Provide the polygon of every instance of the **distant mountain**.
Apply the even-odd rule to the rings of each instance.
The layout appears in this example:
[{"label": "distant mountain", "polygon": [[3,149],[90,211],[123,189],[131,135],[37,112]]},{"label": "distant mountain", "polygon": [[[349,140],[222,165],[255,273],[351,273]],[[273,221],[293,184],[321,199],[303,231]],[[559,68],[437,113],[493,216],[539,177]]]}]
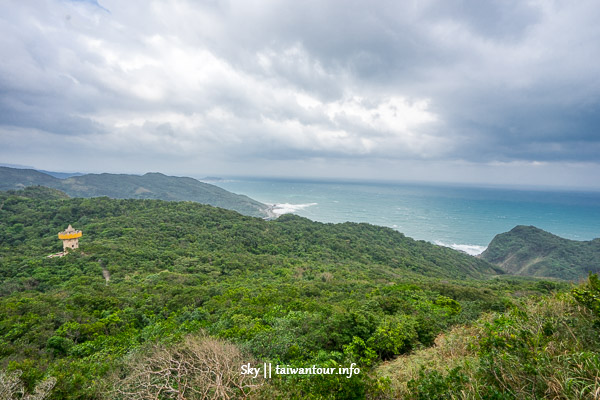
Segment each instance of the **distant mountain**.
[{"label": "distant mountain", "polygon": [[0,163],[0,167],[6,167],[20,169],[35,169],[34,167],[25,165],[18,164]]},{"label": "distant mountain", "polygon": [[96,197],[105,196],[113,198],[152,199],[159,199],[173,201],[193,201],[236,211],[242,214],[257,217],[270,217],[269,207],[246,196],[232,193],[213,185],[201,182],[193,178],[168,176],[158,173],[148,173],[142,176],[121,174],[90,174],[70,177],[62,179],[31,169],[19,169],[4,167],[0,167],[0,190],[21,189],[30,186],[40,185],[60,190],[73,197]]},{"label": "distant mountain", "polygon": [[31,169],[20,169],[0,166],[0,190],[22,189],[28,186],[37,186],[35,185],[57,188],[57,185],[60,185],[60,179],[54,177],[44,173]]},{"label": "distant mountain", "polygon": [[80,176],[85,174],[77,172],[72,173],[64,172],[58,172],[42,170],[38,170],[36,171],[41,172],[52,176],[57,178],[62,179],[68,178],[74,176]]},{"label": "distant mountain", "polygon": [[497,235],[491,242],[485,251],[479,257],[502,268],[507,272],[512,274],[541,277],[550,277],[571,280],[584,279],[590,271],[596,273],[600,272],[600,239],[595,239],[591,241],[578,241],[562,238],[533,226],[517,226],[510,231]]}]

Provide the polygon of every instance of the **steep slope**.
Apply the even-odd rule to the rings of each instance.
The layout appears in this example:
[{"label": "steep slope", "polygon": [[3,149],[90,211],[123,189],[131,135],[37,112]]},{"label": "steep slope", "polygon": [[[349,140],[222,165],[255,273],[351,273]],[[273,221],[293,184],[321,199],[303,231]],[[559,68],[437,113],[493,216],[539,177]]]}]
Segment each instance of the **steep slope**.
[{"label": "steep slope", "polygon": [[499,266],[509,273],[520,275],[560,278],[570,280],[585,278],[590,271],[595,273],[600,272],[600,239],[595,239],[591,241],[576,241],[562,238],[533,226],[517,226],[510,231],[497,235],[492,241],[488,247],[479,257],[485,260]]},{"label": "steep slope", "polygon": [[0,167],[0,190],[18,189],[29,186],[40,185],[61,190],[73,197],[94,197],[107,196],[113,198],[157,199],[172,201],[193,201],[236,211],[246,215],[258,217],[269,217],[268,206],[243,195],[238,195],[227,191],[216,186],[198,181],[192,178],[167,176],[159,173],[148,173],[142,176],[121,174],[88,174],[61,179],[33,170],[29,170]]}]

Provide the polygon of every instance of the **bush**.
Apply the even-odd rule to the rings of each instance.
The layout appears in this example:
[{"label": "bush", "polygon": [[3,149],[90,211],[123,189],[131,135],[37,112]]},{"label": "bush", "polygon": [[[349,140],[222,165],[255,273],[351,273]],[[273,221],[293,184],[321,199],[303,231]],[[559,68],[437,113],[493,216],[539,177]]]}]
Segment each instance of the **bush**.
[{"label": "bush", "polygon": [[154,345],[133,355],[128,359],[124,368],[124,377],[114,376],[112,388],[108,398],[113,399],[141,400],[150,398],[171,399],[224,399],[246,397],[261,387],[262,383],[260,376],[254,379],[251,375],[241,375],[241,366],[249,362],[254,365],[251,358],[244,355],[234,345],[221,340],[208,337],[188,335],[183,341],[169,346],[161,345]]},{"label": "bush", "polygon": [[367,345],[377,353],[382,360],[388,360],[398,355],[406,353],[411,350],[416,341],[418,336],[416,331],[417,323],[413,317],[403,315],[397,316],[385,317],[374,333],[367,341]]},{"label": "bush", "polygon": [[596,317],[596,318],[600,318],[600,281],[599,276],[590,272],[587,283],[580,287],[573,289],[572,293],[574,297],[578,302],[586,307],[592,311]]},{"label": "bush", "polygon": [[[597,325],[598,317],[596,308],[600,286],[596,276],[591,275],[589,283],[573,290],[573,298],[565,293],[525,300],[503,313],[495,313],[484,316],[472,327],[455,329],[449,334],[439,336],[434,347],[420,350],[410,355],[401,357],[385,367],[383,376],[397,377],[394,398],[433,399],[441,398],[458,399],[468,398],[479,399],[525,399],[542,398],[565,399],[597,399],[600,392],[600,338]],[[577,307],[575,299],[586,308]]]},{"label": "bush", "polygon": [[22,372],[18,370],[8,373],[0,370],[0,399],[5,400],[14,400],[18,399],[27,400],[41,400],[46,399],[56,383],[56,378],[51,377],[40,382],[34,389],[33,393],[29,394],[27,392],[24,383],[21,378]]}]

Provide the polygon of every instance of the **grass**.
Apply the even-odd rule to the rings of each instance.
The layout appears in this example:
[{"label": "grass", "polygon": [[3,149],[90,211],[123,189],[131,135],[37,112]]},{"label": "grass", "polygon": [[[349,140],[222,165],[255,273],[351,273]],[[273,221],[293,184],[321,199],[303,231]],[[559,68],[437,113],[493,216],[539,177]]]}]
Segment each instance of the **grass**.
[{"label": "grass", "polygon": [[390,385],[389,398],[425,399],[445,398],[456,399],[529,399],[537,398],[560,399],[600,399],[600,357],[598,353],[600,342],[598,323],[591,311],[577,303],[571,295],[563,293],[524,301],[506,312],[486,314],[473,325],[456,327],[448,333],[438,336],[433,347],[422,349],[379,366],[376,371],[377,376],[389,379]]}]

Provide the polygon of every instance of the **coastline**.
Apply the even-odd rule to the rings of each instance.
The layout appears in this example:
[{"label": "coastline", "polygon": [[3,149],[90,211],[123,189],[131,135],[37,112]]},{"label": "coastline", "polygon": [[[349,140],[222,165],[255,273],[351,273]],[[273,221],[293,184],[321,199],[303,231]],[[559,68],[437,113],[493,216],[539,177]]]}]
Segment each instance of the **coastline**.
[{"label": "coastline", "polygon": [[277,204],[266,204],[267,206],[267,208],[263,210],[265,212],[266,216],[262,218],[265,220],[273,220],[278,218],[281,214],[278,214],[274,212],[274,211],[277,206]]}]

